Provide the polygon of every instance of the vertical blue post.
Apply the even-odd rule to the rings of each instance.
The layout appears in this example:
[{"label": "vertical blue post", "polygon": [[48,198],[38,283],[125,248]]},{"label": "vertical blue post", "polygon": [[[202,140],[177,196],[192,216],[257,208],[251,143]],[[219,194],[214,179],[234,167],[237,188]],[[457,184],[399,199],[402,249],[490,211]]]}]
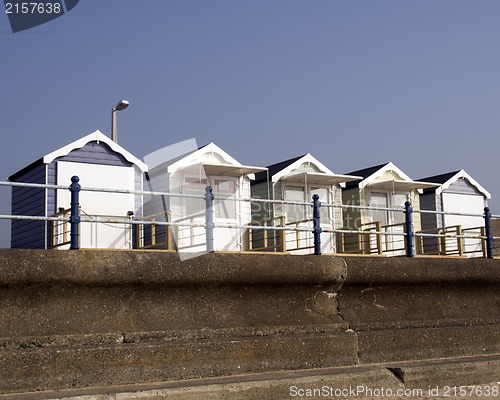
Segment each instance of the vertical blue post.
[{"label": "vertical blue post", "polygon": [[214,252],[214,214],[213,203],[214,197],[211,186],[207,186],[205,189],[206,213],[206,240],[207,252]]},{"label": "vertical blue post", "polygon": [[79,210],[79,192],[81,188],[79,181],[79,177],[73,176],[71,179],[72,182],[69,189],[71,193],[71,199],[70,206],[71,204],[70,225],[71,229],[70,236],[70,250],[79,250],[79,225],[80,221]]},{"label": "vertical blue post", "polygon": [[493,236],[491,230],[491,213],[489,207],[485,207],[484,210],[485,227],[486,245],[486,257],[490,259],[494,258],[493,257]]},{"label": "vertical blue post", "polygon": [[313,221],[314,225],[313,229],[314,241],[314,255],[321,255],[321,234],[322,230],[320,226],[320,211],[321,203],[319,200],[319,195],[314,193],[313,198]]},{"label": "vertical blue post", "polygon": [[405,221],[406,243],[406,252],[407,257],[414,257],[414,245],[413,241],[414,237],[413,228],[413,220],[412,216],[413,210],[411,206],[411,202],[406,200],[405,204]]}]

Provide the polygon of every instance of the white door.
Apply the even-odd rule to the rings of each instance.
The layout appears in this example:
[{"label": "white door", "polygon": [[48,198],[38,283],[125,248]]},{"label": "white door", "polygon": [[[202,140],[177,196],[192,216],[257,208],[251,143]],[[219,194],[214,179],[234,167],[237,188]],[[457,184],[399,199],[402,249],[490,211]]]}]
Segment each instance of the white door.
[{"label": "white door", "polygon": [[[379,238],[383,253],[391,255],[404,255],[405,251],[404,222],[405,222],[404,205],[408,196],[406,193],[398,193],[372,192],[371,197],[370,206],[375,208],[370,211],[371,215],[371,222],[380,222],[380,230],[382,233]],[[369,245],[371,253],[376,249],[377,243],[374,235],[370,235]],[[388,208],[397,208],[402,211],[391,211],[386,209]]]},{"label": "white door", "polygon": [[372,207],[371,212],[371,221],[375,222],[378,221],[384,226],[389,224],[389,220],[388,211],[383,208],[388,208],[388,195],[385,193],[372,193],[371,196],[370,207]]},{"label": "white door", "polygon": [[329,189],[326,187],[311,187],[310,194],[310,199],[315,194],[319,194],[319,201],[321,202],[320,213],[320,225],[323,231],[321,234],[321,249],[322,253],[329,254],[335,253],[335,236],[333,232],[327,232],[333,230],[333,223],[332,219],[333,211],[330,207],[325,206],[326,204],[330,204],[332,203]]},{"label": "white door", "polygon": [[[389,214],[386,208],[388,208],[388,194],[384,193],[372,193],[370,200],[370,213],[371,217],[370,221],[371,223],[362,228],[367,232],[375,232],[379,230],[383,232],[385,226],[389,225]],[[363,249],[365,253],[377,253],[379,250],[379,243],[382,247],[382,251],[386,251],[388,249],[386,236],[381,234],[369,234],[367,233],[362,235],[363,245]]]},{"label": "white door", "polygon": [[391,211],[389,212],[391,228],[388,230],[395,235],[388,236],[390,247],[393,250],[392,255],[404,255],[406,252],[405,248],[406,244],[406,240],[404,235],[405,227],[405,220],[404,205],[408,198],[408,194],[404,193],[392,193],[390,197],[390,208],[399,209],[402,211]]},{"label": "white door", "polygon": [[176,247],[182,260],[184,256],[189,257],[202,253],[206,251],[206,232],[203,225],[205,222],[205,201],[203,198],[207,184],[207,178],[204,176],[201,177],[194,174],[187,174],[180,177],[176,188],[184,197],[174,197],[170,200],[171,208],[172,222],[175,224],[173,228],[173,235]]},{"label": "white door", "polygon": [[[70,185],[71,177],[76,175],[80,178],[79,182],[82,188],[89,187],[94,188],[134,190],[134,167],[113,166],[59,161],[57,165],[57,185]],[[134,194],[99,192],[81,190],[79,198],[81,217],[90,217],[97,221],[101,221],[109,218],[127,220],[129,211],[134,211]],[[117,223],[89,222],[80,222],[80,248],[102,248],[125,249],[132,248],[131,226]],[[58,189],[56,206],[66,209],[70,207],[71,192]]]},{"label": "white door", "polygon": [[[237,201],[238,195],[238,186],[237,178],[233,177],[225,177],[219,176],[217,177],[210,177],[209,179],[215,198],[214,203],[215,221],[216,227],[214,231],[215,250],[235,251],[239,251],[243,249],[243,239],[244,231],[240,228],[235,227],[241,225],[240,216],[241,203]],[[217,227],[217,224],[226,226]]]},{"label": "white door", "polygon": [[[204,196],[207,185],[211,186],[214,197],[213,207],[215,227],[214,232],[214,247],[215,251],[226,250],[242,250],[243,230],[232,227],[238,225],[238,218],[240,205],[237,200],[238,194],[237,177],[212,176],[206,177],[185,176],[182,188],[182,194],[189,195]],[[187,226],[178,226],[175,231],[176,246],[179,252],[190,253],[198,253],[205,252],[207,247],[206,238],[206,229],[203,225],[206,221],[206,201],[202,198],[194,198],[184,197],[181,216],[173,221]]]},{"label": "white door", "polygon": [[[307,231],[312,230],[311,226],[312,224],[307,220],[312,217],[312,213],[308,218],[307,205],[301,204],[286,204],[284,207],[286,218],[286,227],[290,229],[296,229],[296,231],[285,231],[286,250],[298,254],[306,254],[311,252],[309,248],[313,243],[311,237],[312,234]],[[284,200],[291,202],[298,202],[302,203],[306,202],[306,195],[305,188],[300,186],[287,186],[285,189]]]},{"label": "white door", "polygon": [[[443,193],[443,211],[447,212],[477,214],[481,215],[484,211],[484,200],[482,196],[451,193]],[[484,225],[484,218],[481,216],[472,216],[450,215],[444,215],[445,227],[461,226],[466,229],[464,233],[468,235],[477,236],[481,235],[481,229]],[[467,256],[472,257],[478,257],[482,256],[482,248],[481,239],[474,239],[464,239],[463,244],[463,248]],[[451,240],[447,240],[446,242],[448,245]]]},{"label": "white door", "polygon": [[[284,199],[291,202],[299,202],[308,204],[287,204],[284,208],[286,216],[287,227],[293,229],[297,229],[297,231],[286,231],[286,246],[287,250],[295,254],[309,254],[314,252],[314,239],[313,230],[314,226],[313,219],[312,198],[313,194],[319,194],[319,201],[323,204],[331,203],[330,198],[330,190],[326,187],[308,186],[307,190],[302,186],[287,186],[285,190]],[[323,232],[321,235],[321,249],[322,253],[335,253],[335,243],[334,234],[330,232]],[[329,207],[324,206],[320,208],[320,225],[323,230],[332,230],[333,228],[331,217],[332,213]]]}]

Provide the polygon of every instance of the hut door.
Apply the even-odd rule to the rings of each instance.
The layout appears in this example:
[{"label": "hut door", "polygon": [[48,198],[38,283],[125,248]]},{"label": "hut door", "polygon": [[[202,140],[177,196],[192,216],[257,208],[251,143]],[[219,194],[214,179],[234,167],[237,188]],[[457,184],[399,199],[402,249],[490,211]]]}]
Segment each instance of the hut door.
[{"label": "hut door", "polygon": [[402,212],[395,211],[391,212],[392,222],[390,223],[395,224],[404,223],[405,221],[405,216],[403,212],[404,209],[404,205],[408,197],[408,195],[403,193],[394,193],[392,196],[392,201],[391,208],[401,208]]},{"label": "hut door", "polygon": [[[286,204],[286,210],[287,222],[296,222],[304,220],[306,216],[305,209],[305,205],[291,204]],[[303,187],[286,187],[284,199],[287,201],[296,202],[305,202],[305,191]]]},{"label": "hut door", "polygon": [[[388,193],[372,193],[371,196],[370,206],[375,208],[371,209],[371,224],[366,227],[374,232],[379,230],[383,232],[387,229],[386,226],[389,225],[389,214],[386,208],[388,208]],[[381,247],[383,251],[387,251],[389,248],[388,236],[381,234],[371,234],[367,236],[368,240],[364,246],[368,245],[368,252],[371,253]],[[378,226],[375,224],[377,223],[381,224]]]},{"label": "hut door", "polygon": [[220,177],[212,177],[210,180],[214,195],[222,199],[218,199],[214,202],[216,214],[216,218],[227,220],[236,220],[237,216],[236,187],[236,181],[234,178]]},{"label": "hut door", "polygon": [[383,208],[388,208],[388,199],[386,193],[372,193],[371,196],[370,206],[378,208],[382,208],[382,209],[371,209],[372,216],[371,220],[374,222],[380,222],[382,226],[388,225],[388,214],[387,210],[383,209]]},{"label": "hut door", "polygon": [[[330,203],[328,194],[328,189],[326,188],[319,188],[311,187],[310,196],[309,196],[311,201],[312,201],[312,197],[315,193],[319,195],[319,201],[320,201],[322,205],[325,204]],[[322,225],[326,225],[330,226],[331,224],[330,218],[329,215],[329,208],[325,206],[321,206],[323,207],[320,207],[320,220]]]},{"label": "hut door", "polygon": [[[300,204],[285,204],[286,218],[286,227],[292,229],[298,229],[295,231],[286,231],[286,250],[292,252],[300,254],[311,252],[309,250],[310,243],[309,232],[299,230],[309,228],[310,223],[307,220],[307,216],[306,205]],[[284,195],[284,200],[292,202],[300,202],[302,203],[306,201],[305,196],[306,195],[305,188],[300,186],[287,186]]]},{"label": "hut door", "polygon": [[321,245],[323,253],[335,253],[335,236],[333,232],[327,232],[333,229],[333,222],[330,216],[333,214],[330,207],[325,206],[325,204],[333,203],[330,199],[330,192],[328,188],[324,187],[311,187],[309,198],[312,202],[312,197],[315,193],[319,195],[319,199],[322,205],[320,208],[320,222],[321,226],[324,231],[321,234]]},{"label": "hut door", "polygon": [[384,208],[401,208],[403,211],[403,206],[407,196],[401,193],[380,193],[376,192],[371,194],[371,201],[370,206],[382,209],[371,209],[372,222],[380,222],[380,229],[382,233],[379,239],[381,243],[382,251],[389,252],[385,254],[397,255],[404,254],[404,238],[402,235],[404,232],[404,216],[403,212],[385,210]]},{"label": "hut door", "polygon": [[217,176],[211,176],[208,181],[212,187],[215,197],[214,204],[216,228],[214,232],[215,240],[215,246],[216,250],[226,250],[233,251],[242,250],[243,237],[243,232],[237,228],[228,226],[222,227],[217,227],[217,223],[228,225],[238,225],[238,217],[241,218],[240,205],[237,199],[238,196],[237,179],[233,177]]}]

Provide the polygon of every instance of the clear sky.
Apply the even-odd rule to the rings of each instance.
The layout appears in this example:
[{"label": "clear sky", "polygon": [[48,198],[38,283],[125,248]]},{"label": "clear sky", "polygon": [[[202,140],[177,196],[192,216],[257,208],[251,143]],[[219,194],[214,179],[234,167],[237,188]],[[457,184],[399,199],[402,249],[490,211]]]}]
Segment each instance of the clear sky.
[{"label": "clear sky", "polygon": [[[0,112],[1,118],[0,181],[42,156],[98,129],[109,135],[112,107],[121,99],[130,100],[130,107],[118,114],[118,142],[139,159],[158,148],[193,137],[200,145],[213,141],[243,164],[263,166],[309,152],[338,174],[390,161],[415,179],[463,168],[492,194],[491,208],[494,214],[500,214],[499,148],[500,144],[500,0],[463,1],[459,0],[368,0],[364,1],[314,0],[82,0],[71,12],[46,24],[23,32],[12,34],[6,14],[0,14]],[[0,188],[0,214],[10,214],[10,188]],[[0,247],[9,247],[10,222],[0,222]]]}]

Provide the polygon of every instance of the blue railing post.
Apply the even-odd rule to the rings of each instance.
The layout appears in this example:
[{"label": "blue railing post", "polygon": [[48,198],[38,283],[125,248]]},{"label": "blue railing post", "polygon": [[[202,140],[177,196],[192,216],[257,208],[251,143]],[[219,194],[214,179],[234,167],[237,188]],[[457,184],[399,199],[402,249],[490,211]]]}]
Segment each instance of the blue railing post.
[{"label": "blue railing post", "polygon": [[486,245],[486,257],[490,259],[494,258],[493,257],[493,236],[491,230],[491,213],[489,207],[485,207],[484,210],[485,227]]},{"label": "blue railing post", "polygon": [[214,214],[213,203],[214,197],[211,186],[207,186],[205,189],[206,213],[206,240],[207,252],[214,252]]},{"label": "blue railing post", "polygon": [[413,220],[412,216],[413,210],[411,206],[411,202],[406,200],[405,204],[405,221],[406,243],[406,253],[407,257],[414,257],[414,245]]},{"label": "blue railing post", "polygon": [[79,210],[79,192],[81,188],[78,176],[73,176],[71,179],[72,182],[69,189],[71,193],[71,199],[70,206],[71,204],[70,225],[71,229],[70,236],[70,250],[79,250],[79,225],[80,221]]},{"label": "blue railing post", "polygon": [[319,195],[314,193],[313,198],[313,221],[314,225],[313,229],[314,241],[314,255],[321,255],[321,234],[322,230],[320,224],[320,211],[321,203],[319,200]]}]

